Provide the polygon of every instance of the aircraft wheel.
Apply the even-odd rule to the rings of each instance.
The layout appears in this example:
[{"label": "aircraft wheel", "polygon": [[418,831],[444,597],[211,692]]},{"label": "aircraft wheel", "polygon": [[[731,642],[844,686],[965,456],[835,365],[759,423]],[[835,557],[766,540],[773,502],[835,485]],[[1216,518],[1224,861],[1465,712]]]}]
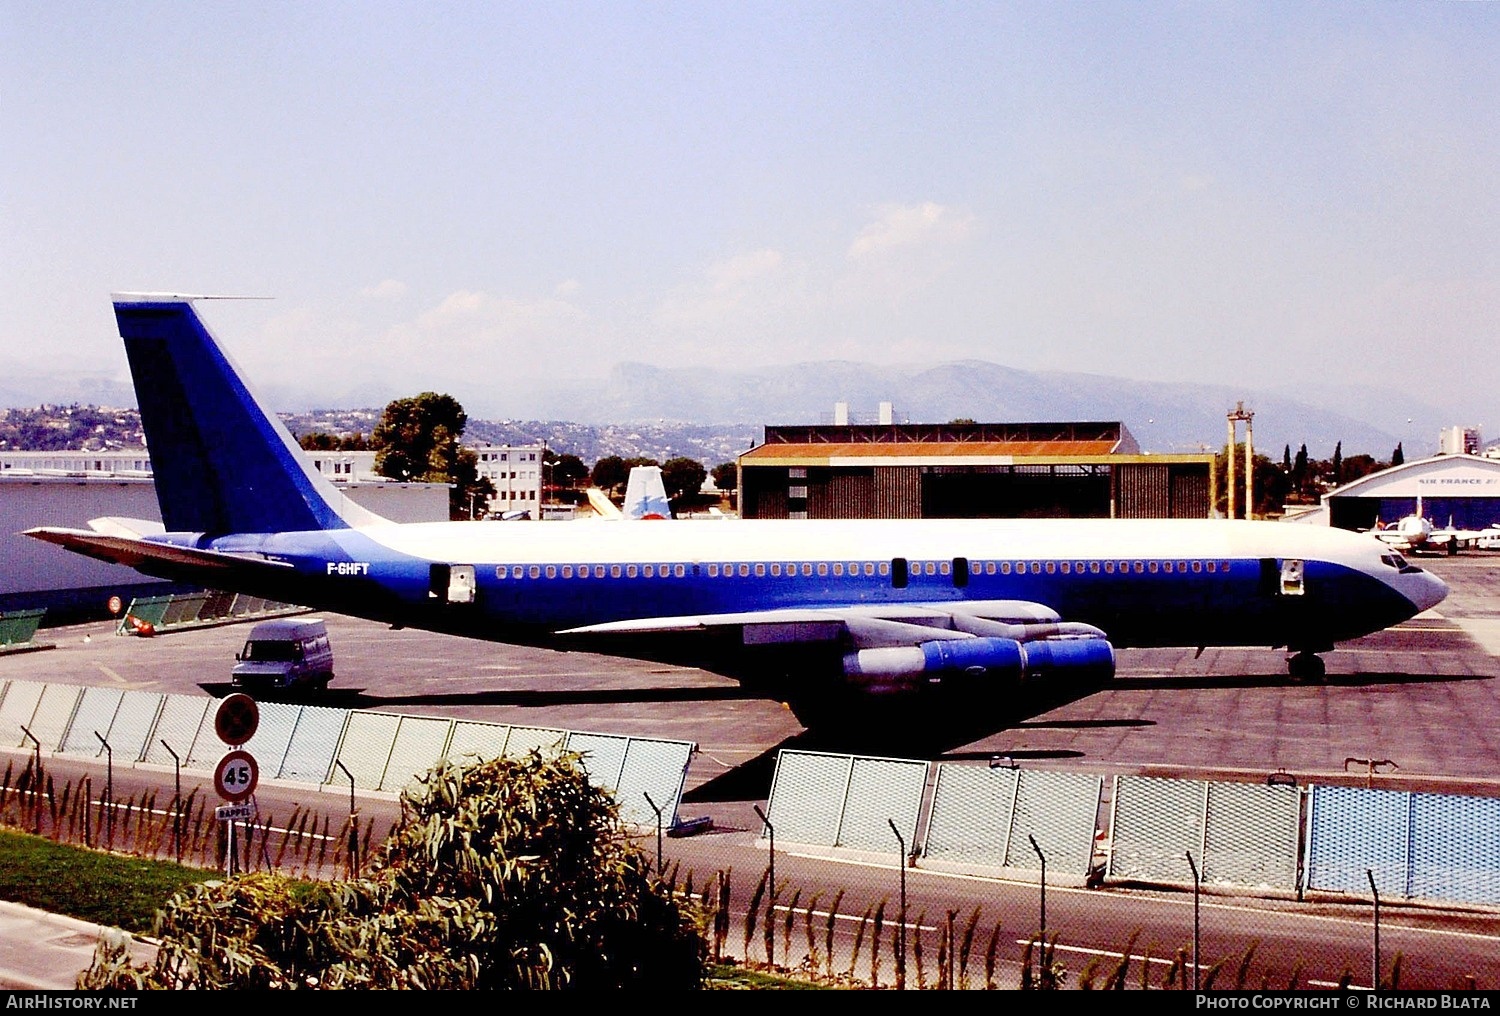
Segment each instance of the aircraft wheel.
[{"label": "aircraft wheel", "polygon": [[1326,674],[1326,667],[1324,662],[1318,655],[1308,652],[1301,652],[1288,659],[1288,672],[1290,677],[1297,681],[1306,680],[1322,681]]}]

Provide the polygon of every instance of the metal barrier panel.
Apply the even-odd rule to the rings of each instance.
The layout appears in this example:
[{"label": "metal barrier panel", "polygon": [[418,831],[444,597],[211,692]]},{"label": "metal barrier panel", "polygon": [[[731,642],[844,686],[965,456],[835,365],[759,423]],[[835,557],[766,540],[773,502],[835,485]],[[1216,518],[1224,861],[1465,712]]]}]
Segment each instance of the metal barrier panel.
[{"label": "metal barrier panel", "polygon": [[163,693],[154,693],[137,690],[126,690],[123,695],[107,735],[117,754],[132,761],[144,760],[150,746],[152,732],[156,727],[165,697]]},{"label": "metal barrier panel", "polygon": [[1037,856],[1036,848],[1041,850],[1049,870],[1086,876],[1092,865],[1100,802],[1103,790],[1103,777],[1088,774],[1021,770],[1005,862],[1005,867],[1038,870],[1042,869],[1042,858]]},{"label": "metal barrier panel", "polygon": [[[850,787],[841,823],[838,846],[842,847],[890,854],[900,858],[903,841],[908,851],[914,848],[921,807],[926,787],[928,763],[924,761],[855,757],[851,773]],[[892,822],[901,833],[900,841],[892,831]]]},{"label": "metal barrier panel", "polygon": [[138,621],[147,623],[158,627],[174,597],[168,596],[134,597],[129,606],[120,619],[116,632],[126,632],[130,630],[129,619],[133,618]]},{"label": "metal barrier panel", "polygon": [[193,768],[190,764],[190,755],[200,730],[207,720],[210,728],[209,736],[213,737],[212,718],[209,714],[209,706],[214,700],[206,697],[175,694],[167,694],[154,730],[147,744],[144,761],[151,764],[174,765],[173,752],[178,756],[176,763],[185,768]]},{"label": "metal barrier panel", "polygon": [[82,692],[82,686],[73,685],[45,684],[33,718],[29,726],[32,733],[40,742],[44,751],[54,751],[60,746],[65,732],[73,716]]},{"label": "metal barrier panel", "polygon": [[241,616],[256,613],[263,609],[265,602],[264,598],[252,596],[245,594],[235,594],[229,609],[230,616]]},{"label": "metal barrier panel", "polygon": [[207,593],[194,593],[174,596],[168,604],[158,627],[186,624],[196,620],[207,598]]},{"label": "metal barrier panel", "polygon": [[1407,883],[1410,795],[1406,792],[1343,787],[1312,786],[1309,810],[1304,882],[1308,889],[1348,893],[1368,898],[1370,890],[1369,876],[1373,874],[1380,892],[1405,896]]},{"label": "metal barrier panel", "polygon": [[939,763],[936,767],[935,785],[921,854],[933,860],[996,867],[1005,867],[1008,832],[1020,780],[1018,769]]},{"label": "metal barrier panel", "polygon": [[456,764],[462,764],[471,759],[489,760],[501,757],[505,754],[505,745],[511,729],[509,725],[474,721],[455,721],[447,750],[447,757]]},{"label": "metal barrier panel", "polygon": [[[71,722],[59,745],[58,753],[100,758],[108,752],[96,733],[109,741],[109,731],[124,694],[122,688],[84,687]],[[121,762],[134,761],[134,755],[128,753],[125,745],[117,745],[110,741],[109,750],[115,752]]]},{"label": "metal barrier panel", "polygon": [[0,741],[9,746],[31,748],[36,747],[22,730],[23,726],[30,728],[45,686],[42,682],[12,681],[8,683],[4,699],[0,701]]},{"label": "metal barrier panel", "polygon": [[305,706],[299,716],[279,772],[273,775],[280,779],[319,784],[334,781],[334,759],[350,713],[347,709],[313,706]]},{"label": "metal barrier panel", "polygon": [[385,772],[401,718],[398,714],[371,712],[351,712],[337,759],[353,774],[356,787],[367,790],[378,790]]},{"label": "metal barrier panel", "polygon": [[624,736],[574,732],[570,732],[566,742],[566,750],[580,753],[582,766],[588,775],[591,784],[609,791],[613,794],[618,791],[620,776],[630,738]]},{"label": "metal barrier panel", "polygon": [[1205,845],[1202,859],[1195,857],[1203,882],[1296,891],[1297,881],[1302,793],[1298,787],[1215,782],[1208,785]]},{"label": "metal barrier panel", "polygon": [[198,620],[203,621],[214,620],[228,616],[236,595],[227,591],[209,590],[198,615]]},{"label": "metal barrier panel", "polygon": [[[692,755],[696,746],[689,742],[631,738],[627,747],[616,792],[622,821],[630,824],[655,828],[659,807],[664,828],[671,828],[677,824],[678,809]],[[645,799],[648,793],[655,808]]]},{"label": "metal barrier panel", "polygon": [[1413,898],[1494,905],[1500,902],[1500,799],[1420,793],[1414,795],[1412,814],[1413,845],[1408,895]]},{"label": "metal barrier panel", "polygon": [[444,753],[453,721],[446,718],[400,716],[389,759],[382,777],[379,789],[398,793],[407,787],[415,778],[428,772]]},{"label": "metal barrier panel", "polygon": [[31,609],[0,613],[0,645],[27,645],[31,643],[45,613],[45,609]]},{"label": "metal barrier panel", "polygon": [[1202,870],[1203,815],[1206,786],[1205,782],[1119,775],[1115,781],[1112,806],[1111,843],[1107,874],[1111,878],[1192,884],[1193,878],[1186,854],[1191,850],[1196,865]]},{"label": "metal barrier panel", "polygon": [[565,730],[550,728],[520,727],[511,727],[504,748],[504,754],[509,757],[522,757],[532,750],[538,750],[544,754],[561,750],[566,742],[569,732]]},{"label": "metal barrier panel", "polygon": [[771,830],[762,830],[762,839],[773,829],[775,838],[784,841],[833,847],[838,844],[840,820],[848,791],[853,758],[849,756],[783,750],[779,752],[767,809]]}]

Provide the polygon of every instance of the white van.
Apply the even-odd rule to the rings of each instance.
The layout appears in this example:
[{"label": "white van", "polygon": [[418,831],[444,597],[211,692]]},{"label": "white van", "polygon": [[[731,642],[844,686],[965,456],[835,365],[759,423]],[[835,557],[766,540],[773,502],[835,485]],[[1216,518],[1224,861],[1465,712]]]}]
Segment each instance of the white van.
[{"label": "white van", "polygon": [[236,663],[232,670],[232,683],[238,688],[263,689],[324,688],[333,677],[333,656],[324,620],[283,618],[259,622],[252,628],[243,648],[236,656]]}]

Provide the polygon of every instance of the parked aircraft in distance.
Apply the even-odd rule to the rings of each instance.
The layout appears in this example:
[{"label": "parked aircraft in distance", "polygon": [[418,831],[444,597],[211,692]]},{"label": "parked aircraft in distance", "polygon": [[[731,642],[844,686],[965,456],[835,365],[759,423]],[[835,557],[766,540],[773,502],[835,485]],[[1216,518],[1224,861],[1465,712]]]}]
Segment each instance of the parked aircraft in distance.
[{"label": "parked aircraft in distance", "polygon": [[623,508],[615,504],[603,490],[597,487],[588,488],[586,494],[593,512],[588,518],[618,521],[669,519],[673,517],[659,466],[633,466],[628,475],[627,487]]},{"label": "parked aircraft in distance", "polygon": [[1455,554],[1464,546],[1481,546],[1482,542],[1495,535],[1493,526],[1488,530],[1473,530],[1454,528],[1451,523],[1446,527],[1438,527],[1424,514],[1421,496],[1416,499],[1415,512],[1387,525],[1382,525],[1379,521],[1367,532],[1398,550],[1413,553],[1432,551]]},{"label": "parked aircraft in distance", "polygon": [[491,525],[466,522],[395,524],[362,509],[311,468],[288,431],[254,394],[198,314],[191,296],[117,294],[114,306],[139,401],[163,522],[101,521],[88,530],[44,527],[26,531],[33,537],[154,575],[390,623],[492,641],[581,650],[704,667],[790,704],[805,725],[858,722],[864,703],[892,705],[868,715],[938,715],[956,723],[1036,688],[1094,689],[1114,675],[1117,647],[1259,646],[1286,649],[1293,676],[1322,676],[1322,651],[1408,619],[1445,598],[1446,584],[1379,543],[1345,530],[1250,521],[1065,519],[829,520],[740,520],[726,525]]}]

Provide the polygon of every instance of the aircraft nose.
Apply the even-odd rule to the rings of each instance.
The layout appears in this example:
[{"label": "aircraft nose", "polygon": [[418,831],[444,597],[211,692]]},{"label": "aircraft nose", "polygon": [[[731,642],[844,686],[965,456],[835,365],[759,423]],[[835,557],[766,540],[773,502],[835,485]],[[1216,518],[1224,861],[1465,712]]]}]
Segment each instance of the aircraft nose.
[{"label": "aircraft nose", "polygon": [[1442,579],[1430,572],[1423,572],[1418,576],[1413,577],[1420,580],[1414,583],[1409,595],[1419,612],[1432,608],[1444,600],[1449,592],[1449,587]]}]

